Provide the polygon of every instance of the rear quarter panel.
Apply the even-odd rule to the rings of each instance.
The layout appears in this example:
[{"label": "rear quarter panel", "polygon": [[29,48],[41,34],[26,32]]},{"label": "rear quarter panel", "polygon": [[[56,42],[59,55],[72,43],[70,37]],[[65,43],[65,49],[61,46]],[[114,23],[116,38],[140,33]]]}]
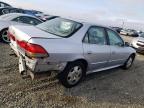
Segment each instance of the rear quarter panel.
[{"label": "rear quarter panel", "polygon": [[83,58],[83,52],[82,43],[78,42],[75,42],[67,38],[65,39],[66,38],[58,39],[48,39],[42,38],[44,39],[40,38],[33,38],[28,41],[31,43],[35,43],[40,45],[48,52],[49,56],[47,61],[52,62],[68,62],[73,61],[78,59]]}]

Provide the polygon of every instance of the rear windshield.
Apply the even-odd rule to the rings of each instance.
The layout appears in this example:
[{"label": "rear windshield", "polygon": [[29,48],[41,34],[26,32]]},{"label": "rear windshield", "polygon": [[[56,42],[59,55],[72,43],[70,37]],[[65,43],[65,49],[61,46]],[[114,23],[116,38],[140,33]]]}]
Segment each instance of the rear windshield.
[{"label": "rear windshield", "polygon": [[44,31],[58,36],[63,37],[68,37],[75,33],[75,32],[81,28],[82,24],[71,20],[60,18],[57,18],[50,20],[36,26],[38,28]]}]

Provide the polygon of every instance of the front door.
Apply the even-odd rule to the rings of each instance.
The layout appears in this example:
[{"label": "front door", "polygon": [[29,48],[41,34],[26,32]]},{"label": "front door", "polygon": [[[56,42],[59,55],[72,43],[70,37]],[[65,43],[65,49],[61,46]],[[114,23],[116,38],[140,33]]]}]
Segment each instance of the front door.
[{"label": "front door", "polygon": [[124,46],[124,42],[122,38],[114,31],[109,29],[106,30],[108,35],[110,48],[111,52],[111,55],[109,63],[110,66],[120,65],[124,63],[128,57],[127,56],[128,54],[127,47]]}]

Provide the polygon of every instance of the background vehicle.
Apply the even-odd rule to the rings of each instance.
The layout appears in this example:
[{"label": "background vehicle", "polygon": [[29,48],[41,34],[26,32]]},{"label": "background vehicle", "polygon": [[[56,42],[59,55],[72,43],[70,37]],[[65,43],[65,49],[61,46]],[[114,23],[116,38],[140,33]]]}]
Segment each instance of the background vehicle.
[{"label": "background vehicle", "polygon": [[25,25],[23,24],[32,25],[37,25],[43,22],[42,20],[41,22],[41,20],[37,18],[26,14],[16,13],[9,13],[11,14],[7,14],[0,16],[0,38],[3,42],[8,43],[9,41],[9,39],[7,35],[7,31],[9,26],[12,25]]},{"label": "background vehicle", "polygon": [[122,28],[118,27],[110,27],[119,33],[121,32]]},{"label": "background vehicle", "polygon": [[30,15],[34,16],[43,15],[43,13],[39,11],[33,10],[29,10],[18,8],[8,7],[4,7],[6,8],[0,8],[0,15],[2,15],[10,13],[21,13]]},{"label": "background vehicle", "polygon": [[124,43],[124,42],[117,32],[109,28],[101,26],[89,24],[90,23],[81,23],[71,20],[60,18],[56,18],[38,25],[36,27],[32,26],[11,26],[9,29],[9,34],[11,41],[10,45],[13,50],[18,53],[19,59],[19,70],[21,74],[27,71],[26,67],[34,73],[38,72],[57,71],[59,72],[59,79],[62,84],[66,87],[72,87],[78,84],[84,77],[87,74],[117,67],[122,66],[126,69],[130,68],[134,60],[135,56],[135,50]]},{"label": "background vehicle", "polygon": [[34,16],[39,16],[37,15],[42,14],[44,13],[39,11],[33,10],[27,10],[25,9],[23,10],[25,14],[31,15]]},{"label": "background vehicle", "polygon": [[125,30],[121,30],[120,34],[125,35],[136,37],[138,37],[138,34],[136,30],[128,29],[123,29]]},{"label": "background vehicle", "polygon": [[31,15],[40,19],[43,21],[46,21],[57,17],[59,16],[55,16],[47,15],[39,11],[33,10],[28,10],[17,8],[8,7],[6,8],[0,8],[0,15],[2,15],[12,13],[19,13]]},{"label": "background vehicle", "polygon": [[144,33],[140,33],[142,34],[138,37],[133,39],[133,40],[131,44],[137,51],[138,52],[143,53],[144,55]]},{"label": "background vehicle", "polygon": [[138,35],[140,36],[144,34],[144,32],[142,31],[137,31]]},{"label": "background vehicle", "polygon": [[24,13],[24,10],[22,9],[9,7],[4,7],[6,8],[0,8],[0,15],[2,15],[12,13]]},{"label": "background vehicle", "polygon": [[44,13],[44,15],[43,15],[38,16],[37,14],[37,17],[44,21],[50,20],[58,17],[58,16],[45,15]]},{"label": "background vehicle", "polygon": [[121,30],[120,34],[123,35],[128,35],[128,33],[126,29],[122,29],[124,30]]},{"label": "background vehicle", "polygon": [[0,8],[3,7],[12,7],[12,6],[6,3],[2,2],[0,2]]}]

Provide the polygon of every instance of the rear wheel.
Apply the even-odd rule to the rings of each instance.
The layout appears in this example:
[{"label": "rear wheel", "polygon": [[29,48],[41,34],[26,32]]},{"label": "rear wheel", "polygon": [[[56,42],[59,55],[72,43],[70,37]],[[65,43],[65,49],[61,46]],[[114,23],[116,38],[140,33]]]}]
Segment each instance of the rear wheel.
[{"label": "rear wheel", "polygon": [[129,69],[132,65],[135,58],[135,55],[131,55],[127,60],[123,66],[124,69]]},{"label": "rear wheel", "polygon": [[62,71],[59,75],[59,79],[60,81],[65,87],[70,88],[77,85],[84,77],[85,75],[86,69],[83,63],[79,62],[72,62],[74,63],[69,63],[64,70],[65,71]]},{"label": "rear wheel", "polygon": [[8,34],[8,29],[5,29],[1,31],[0,36],[2,42],[6,43],[10,43],[10,40],[7,34]]}]

